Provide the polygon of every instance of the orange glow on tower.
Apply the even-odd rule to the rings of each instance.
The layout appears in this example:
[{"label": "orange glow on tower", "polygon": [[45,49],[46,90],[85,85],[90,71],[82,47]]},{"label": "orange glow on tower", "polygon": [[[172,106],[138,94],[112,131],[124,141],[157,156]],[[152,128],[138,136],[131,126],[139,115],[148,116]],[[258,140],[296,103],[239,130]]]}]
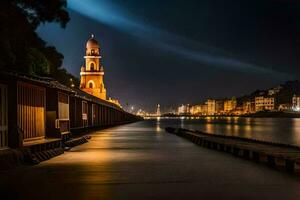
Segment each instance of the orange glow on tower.
[{"label": "orange glow on tower", "polygon": [[81,78],[80,85],[80,89],[88,93],[101,99],[106,100],[106,90],[104,84],[103,77],[104,79],[104,70],[102,65],[101,64],[100,47],[98,42],[94,39],[94,35],[92,34],[90,39],[87,41],[86,46],[86,52],[84,57],[85,59],[85,65],[81,67],[81,71],[80,74]]}]

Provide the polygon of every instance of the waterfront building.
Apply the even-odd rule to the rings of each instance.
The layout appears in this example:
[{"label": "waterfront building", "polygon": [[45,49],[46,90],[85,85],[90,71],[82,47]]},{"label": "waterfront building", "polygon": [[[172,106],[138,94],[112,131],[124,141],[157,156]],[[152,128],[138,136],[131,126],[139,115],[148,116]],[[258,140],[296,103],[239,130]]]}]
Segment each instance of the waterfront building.
[{"label": "waterfront building", "polygon": [[282,88],[282,86],[278,86],[273,88],[272,88],[268,90],[268,95],[271,96],[277,94],[279,91],[280,93],[280,91]]},{"label": "waterfront building", "polygon": [[216,100],[215,111],[217,115],[221,115],[224,114],[224,100]]},{"label": "waterfront building", "polygon": [[300,96],[294,95],[292,98],[292,109],[295,111],[300,111]]},{"label": "waterfront building", "polygon": [[182,105],[178,107],[178,114],[181,115],[190,114],[190,111],[189,104],[185,105],[182,104]]},{"label": "waterfront building", "polygon": [[243,114],[246,114],[255,113],[255,102],[251,101],[246,101],[244,102],[243,103]]},{"label": "waterfront building", "polygon": [[156,115],[159,116],[161,116],[160,105],[159,103],[157,106],[157,108]]},{"label": "waterfront building", "polygon": [[81,68],[80,77],[81,75],[80,84],[80,89],[85,92],[98,98],[103,100],[108,101],[120,107],[122,107],[121,106],[120,102],[116,99],[109,98],[107,99],[106,89],[104,83],[104,69],[102,63],[101,64],[100,46],[97,40],[95,39],[93,33],[90,38],[87,42],[86,45],[86,49],[84,59],[85,59],[85,63]]},{"label": "waterfront building", "polygon": [[292,109],[292,104],[287,103],[285,104],[281,104],[278,106],[278,110],[281,111],[291,111]]},{"label": "waterfront building", "polygon": [[242,115],[243,113],[243,106],[237,106],[232,112],[232,114],[237,115]]},{"label": "waterfront building", "polygon": [[85,63],[86,64],[81,67],[80,77],[81,75],[80,85],[80,89],[87,93],[88,93],[99,98],[103,100],[106,100],[106,90],[104,84],[104,69],[102,64],[101,63],[100,46],[96,39],[95,41],[94,35],[91,35],[91,38],[87,41],[86,46],[86,50],[84,58],[85,59]]},{"label": "waterfront building", "polygon": [[210,115],[214,115],[216,111],[216,100],[212,99],[208,99],[206,102],[207,106],[207,114]]},{"label": "waterfront building", "polygon": [[236,105],[237,107],[237,102],[235,97],[231,97],[233,98],[229,100],[225,100],[224,103],[224,111],[226,114],[230,114],[234,109],[235,111]]},{"label": "waterfront building", "polygon": [[200,105],[192,105],[194,106],[190,106],[190,111],[191,115],[200,115],[201,114],[200,111]]},{"label": "waterfront building", "polygon": [[207,104],[203,104],[201,105],[200,106],[200,113],[203,115],[208,115],[208,105]]},{"label": "waterfront building", "polygon": [[256,112],[266,110],[274,110],[275,106],[275,99],[274,97],[270,97],[258,96],[260,97],[255,97],[255,110]]},{"label": "waterfront building", "polygon": [[77,131],[86,130],[90,128],[103,127],[125,123],[139,118],[126,112],[118,106],[107,101],[98,98],[75,88],[71,88],[52,79],[9,72],[0,71],[0,150],[10,148],[27,148],[33,151],[42,151],[61,147],[62,142],[68,140],[72,131]]}]

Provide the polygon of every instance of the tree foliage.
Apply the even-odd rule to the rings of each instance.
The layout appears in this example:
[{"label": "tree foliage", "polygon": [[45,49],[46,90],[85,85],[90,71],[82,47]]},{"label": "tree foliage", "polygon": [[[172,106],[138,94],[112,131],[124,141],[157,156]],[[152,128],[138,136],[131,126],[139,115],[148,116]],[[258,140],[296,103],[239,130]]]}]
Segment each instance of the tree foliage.
[{"label": "tree foliage", "polygon": [[[59,23],[63,29],[70,19],[66,7],[67,3],[66,0],[2,0],[0,4],[0,68],[2,68],[35,75],[46,76],[52,77],[60,80],[64,83],[69,83],[69,77],[73,76],[61,67],[63,60],[63,55],[57,51],[55,47],[51,46],[47,46],[45,42],[36,34],[35,29],[41,24],[49,22]],[[73,78],[77,85],[78,80],[74,76]]]}]

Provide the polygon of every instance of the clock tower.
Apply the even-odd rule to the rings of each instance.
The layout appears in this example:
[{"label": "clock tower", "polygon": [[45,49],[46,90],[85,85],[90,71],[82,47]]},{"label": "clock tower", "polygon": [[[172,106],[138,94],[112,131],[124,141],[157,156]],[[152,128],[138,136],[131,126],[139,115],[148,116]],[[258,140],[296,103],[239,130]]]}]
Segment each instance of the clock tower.
[{"label": "clock tower", "polygon": [[80,89],[88,93],[101,99],[106,100],[106,90],[104,84],[103,77],[104,79],[104,71],[103,67],[101,63],[100,48],[99,43],[94,39],[94,35],[92,34],[89,40],[87,41],[86,46],[86,50],[84,58],[85,60],[85,65],[81,67],[81,71],[80,74],[81,78],[80,83]]}]

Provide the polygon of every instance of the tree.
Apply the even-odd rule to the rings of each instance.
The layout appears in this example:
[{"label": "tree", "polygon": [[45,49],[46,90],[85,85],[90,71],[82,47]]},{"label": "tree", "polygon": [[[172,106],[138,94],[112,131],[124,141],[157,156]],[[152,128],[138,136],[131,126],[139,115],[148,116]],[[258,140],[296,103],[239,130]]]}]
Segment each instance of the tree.
[{"label": "tree", "polygon": [[35,48],[31,48],[27,54],[26,60],[26,64],[28,67],[28,72],[31,74],[42,75],[46,76],[49,75],[50,69],[50,64],[44,54],[37,49]]},{"label": "tree", "polygon": [[26,17],[28,22],[29,22],[33,29],[36,29],[40,23],[51,22],[58,22],[64,28],[69,20],[70,20],[68,13],[66,10],[67,3],[66,0],[44,0],[40,1],[34,0],[12,0],[10,1],[9,1],[8,5],[10,5],[20,12]]},{"label": "tree", "polygon": [[36,28],[42,23],[51,22],[55,22],[60,24],[63,29],[70,19],[66,7],[67,3],[66,0],[11,0],[7,1],[3,0],[0,4],[0,68],[8,69],[24,73],[52,77],[57,79],[64,80],[64,77],[71,77],[75,80],[76,78],[63,69],[61,67],[63,59],[63,55],[58,52],[55,47],[50,46],[46,46],[46,44],[35,32]]}]

